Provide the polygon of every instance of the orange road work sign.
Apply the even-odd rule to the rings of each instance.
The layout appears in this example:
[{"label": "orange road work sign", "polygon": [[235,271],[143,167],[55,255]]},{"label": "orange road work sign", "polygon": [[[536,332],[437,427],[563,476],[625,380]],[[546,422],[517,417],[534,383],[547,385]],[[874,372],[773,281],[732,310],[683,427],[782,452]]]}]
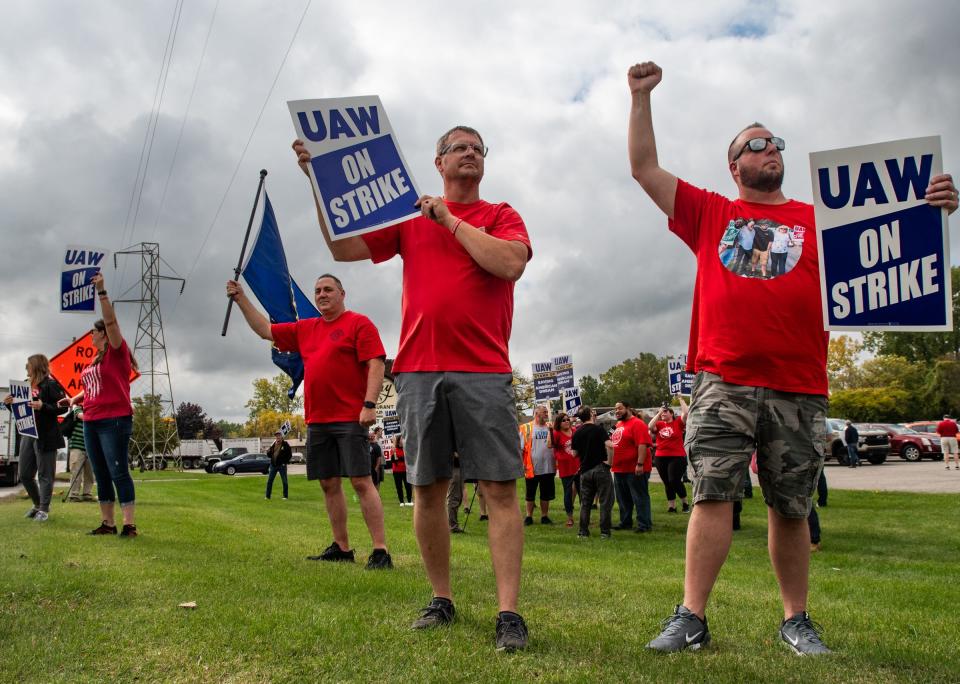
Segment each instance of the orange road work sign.
[{"label": "orange road work sign", "polygon": [[[76,340],[50,359],[50,373],[62,386],[69,396],[75,396],[82,388],[80,378],[82,371],[97,357],[97,350],[92,341],[92,334],[89,330],[86,334]],[[140,373],[134,369],[131,369],[130,383],[140,377]]]}]

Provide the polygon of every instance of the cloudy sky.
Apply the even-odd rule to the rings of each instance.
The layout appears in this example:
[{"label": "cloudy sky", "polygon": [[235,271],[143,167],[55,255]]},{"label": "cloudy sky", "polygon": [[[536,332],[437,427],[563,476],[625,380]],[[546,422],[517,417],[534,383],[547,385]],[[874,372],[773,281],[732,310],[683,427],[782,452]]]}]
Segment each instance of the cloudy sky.
[{"label": "cloudy sky", "polygon": [[[312,0],[283,68],[279,69],[308,3],[193,0],[145,3],[24,1],[6,3],[0,34],[0,177],[3,293],[0,303],[0,378],[20,377],[26,355],[53,354],[91,325],[92,317],[58,313],[59,264],[65,244],[84,243],[116,250],[144,241],[156,241],[172,273],[188,278],[183,295],[171,284],[160,291],[175,401],[199,402],[213,418],[243,419],[252,378],[275,374],[266,348],[235,315],[227,338],[219,336],[225,305],[223,285],[236,263],[260,168],[269,169],[268,184],[294,276],[307,290],[317,274],[331,270],[343,275],[350,307],[373,318],[392,357],[398,342],[400,263],[334,265],[320,237],[307,180],[296,167],[286,100],[373,94],[381,96],[421,190],[436,195],[441,187],[431,161],[436,136],[459,122],[479,128],[490,148],[482,197],[511,203],[526,220],[535,255],[517,288],[511,361],[529,374],[530,362],[572,352],[577,374],[596,373],[643,351],[669,355],[686,347],[694,269],[692,254],[666,230],[664,219],[630,177],[626,152],[627,66],[650,58],[664,67],[664,79],[653,95],[661,165],[696,184],[733,195],[724,155],[731,136],[750,121],[761,120],[787,141],[785,191],[792,197],[810,201],[809,151],[939,133],[947,171],[960,170],[959,4],[940,2],[813,1],[491,2],[469,4],[426,1],[358,5]],[[129,258],[104,272],[112,295],[137,284],[140,262]],[[141,193],[137,169],[157,100],[160,107]],[[163,58],[175,12],[179,15],[169,68],[157,97]],[[121,304],[120,323],[128,338],[135,334],[138,307]]]}]

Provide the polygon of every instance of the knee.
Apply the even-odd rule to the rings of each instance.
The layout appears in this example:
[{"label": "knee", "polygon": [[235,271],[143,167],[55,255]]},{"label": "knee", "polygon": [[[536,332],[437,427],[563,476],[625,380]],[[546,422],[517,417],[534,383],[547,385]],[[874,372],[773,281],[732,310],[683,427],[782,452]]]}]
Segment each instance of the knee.
[{"label": "knee", "polygon": [[350,477],[351,483],[354,490],[358,495],[362,496],[374,489],[373,483],[371,477],[367,476],[362,476],[358,477]]},{"label": "knee", "polygon": [[329,496],[340,493],[342,490],[341,482],[339,478],[320,479],[321,487],[325,495]]}]

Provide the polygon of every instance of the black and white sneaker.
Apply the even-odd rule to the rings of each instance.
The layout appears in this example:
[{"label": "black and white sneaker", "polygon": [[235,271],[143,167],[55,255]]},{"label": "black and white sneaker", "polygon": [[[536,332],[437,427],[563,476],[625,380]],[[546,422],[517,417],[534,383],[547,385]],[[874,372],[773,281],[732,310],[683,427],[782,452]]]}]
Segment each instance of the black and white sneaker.
[{"label": "black and white sneaker", "polygon": [[496,651],[510,653],[527,648],[528,631],[524,620],[519,614],[507,611],[499,612],[496,622]]},{"label": "black and white sneaker", "polygon": [[646,649],[667,653],[679,652],[685,649],[696,650],[709,644],[710,638],[706,617],[702,620],[682,605],[677,605],[674,614],[663,621],[661,634],[646,645]]},{"label": "black and white sneaker", "polygon": [[830,649],[824,645],[821,639],[822,627],[811,620],[809,615],[805,611],[796,614],[782,623],[780,629],[780,636],[783,642],[795,653],[800,656],[813,655],[823,655],[833,653]]},{"label": "black and white sneaker", "polygon": [[308,560],[318,561],[339,562],[355,562],[355,556],[354,550],[343,551],[339,545],[334,540],[321,554],[307,557]]},{"label": "black and white sneaker", "polygon": [[412,623],[411,628],[415,630],[428,629],[449,625],[454,621],[455,615],[455,611],[453,603],[448,599],[440,597],[434,597],[428,605],[420,611],[421,615],[417,620]]},{"label": "black and white sneaker", "polygon": [[368,559],[365,569],[370,570],[389,569],[393,568],[392,560],[390,554],[384,549],[374,549],[368,558]]}]

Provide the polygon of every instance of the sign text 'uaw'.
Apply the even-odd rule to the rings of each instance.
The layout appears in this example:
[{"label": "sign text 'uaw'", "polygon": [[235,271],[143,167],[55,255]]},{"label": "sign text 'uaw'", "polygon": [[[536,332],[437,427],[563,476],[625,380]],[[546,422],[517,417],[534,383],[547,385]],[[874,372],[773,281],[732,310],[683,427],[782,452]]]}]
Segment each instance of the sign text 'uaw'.
[{"label": "sign text 'uaw'", "polygon": [[304,141],[311,155],[310,174],[330,236],[334,240],[379,230],[420,214],[414,205],[420,195],[381,102],[378,96],[354,97],[292,101],[288,104],[298,138]]},{"label": "sign text 'uaw'", "polygon": [[940,137],[927,137],[812,153],[810,159],[819,251],[824,325],[827,330],[947,331],[953,329],[949,247],[946,211],[929,205],[923,197],[932,177],[942,173]]}]

